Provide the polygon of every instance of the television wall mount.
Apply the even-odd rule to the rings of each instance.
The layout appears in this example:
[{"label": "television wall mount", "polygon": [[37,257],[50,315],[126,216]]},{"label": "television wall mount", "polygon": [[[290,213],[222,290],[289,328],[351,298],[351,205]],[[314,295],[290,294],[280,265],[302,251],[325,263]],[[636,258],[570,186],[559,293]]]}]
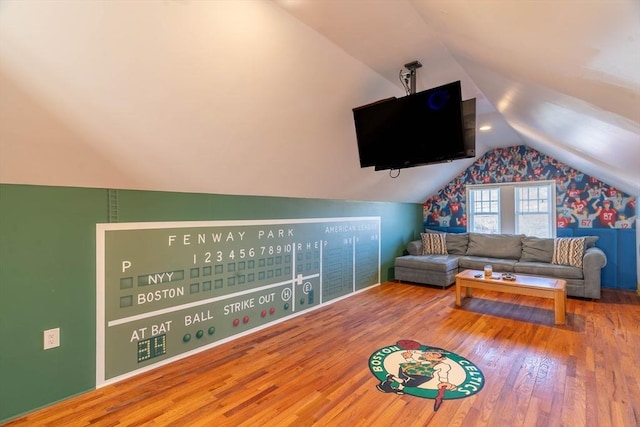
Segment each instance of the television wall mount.
[{"label": "television wall mount", "polygon": [[404,66],[409,72],[409,94],[416,94],[416,70],[422,67],[422,64],[417,60],[411,62],[404,65]]}]

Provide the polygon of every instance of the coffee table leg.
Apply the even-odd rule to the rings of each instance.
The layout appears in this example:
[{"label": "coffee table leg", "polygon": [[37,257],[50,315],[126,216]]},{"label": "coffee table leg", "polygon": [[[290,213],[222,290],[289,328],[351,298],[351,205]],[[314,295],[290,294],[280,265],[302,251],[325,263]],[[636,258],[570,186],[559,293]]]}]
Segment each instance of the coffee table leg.
[{"label": "coffee table leg", "polygon": [[456,306],[460,307],[461,305],[461,285],[459,279],[458,280],[457,278],[455,287],[456,299]]},{"label": "coffee table leg", "polygon": [[561,325],[565,323],[566,306],[565,301],[565,292],[556,292],[554,297],[555,319],[555,324]]}]

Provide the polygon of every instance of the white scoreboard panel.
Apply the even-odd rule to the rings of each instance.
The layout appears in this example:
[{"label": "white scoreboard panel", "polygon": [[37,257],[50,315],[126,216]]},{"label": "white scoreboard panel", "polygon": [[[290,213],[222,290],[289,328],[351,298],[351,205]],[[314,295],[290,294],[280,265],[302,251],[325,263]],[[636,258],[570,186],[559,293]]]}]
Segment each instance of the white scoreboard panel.
[{"label": "white scoreboard panel", "polygon": [[98,224],[96,231],[97,275],[96,386],[101,386],[215,346],[380,283],[380,216],[306,219]]}]

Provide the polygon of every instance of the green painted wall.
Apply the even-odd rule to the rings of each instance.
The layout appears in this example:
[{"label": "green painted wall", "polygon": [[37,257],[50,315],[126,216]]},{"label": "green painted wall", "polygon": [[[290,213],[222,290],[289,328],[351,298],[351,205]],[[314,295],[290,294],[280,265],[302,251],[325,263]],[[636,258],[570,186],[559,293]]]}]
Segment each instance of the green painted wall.
[{"label": "green painted wall", "polygon": [[[0,192],[0,422],[77,394],[92,390],[95,386],[95,321],[96,315],[95,224],[109,222],[109,190],[99,189],[15,185],[1,184]],[[422,227],[422,204],[413,204],[202,194],[117,190],[117,197],[117,218],[119,222],[202,220],[275,219],[358,216],[381,216],[381,278],[383,282],[393,277],[393,260],[402,253],[407,242],[418,237]],[[61,347],[43,351],[43,330],[60,327]]]}]

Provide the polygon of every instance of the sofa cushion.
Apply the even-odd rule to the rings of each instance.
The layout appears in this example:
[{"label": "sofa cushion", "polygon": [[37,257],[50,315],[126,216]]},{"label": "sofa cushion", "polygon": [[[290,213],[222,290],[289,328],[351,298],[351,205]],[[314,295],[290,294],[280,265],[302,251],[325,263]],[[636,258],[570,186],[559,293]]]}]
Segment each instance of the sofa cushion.
[{"label": "sofa cushion", "polygon": [[446,245],[448,254],[465,255],[467,251],[469,239],[469,233],[446,233]]},{"label": "sofa cushion", "polygon": [[538,262],[516,262],[514,272],[518,274],[525,274],[558,278],[569,280],[570,279],[582,280],[584,277],[583,270],[580,268],[570,266]]},{"label": "sofa cushion", "polygon": [[514,272],[514,270],[517,260],[507,259],[501,259],[485,257],[463,256],[458,260],[459,268],[463,269],[483,270],[485,265],[491,265],[494,272]]},{"label": "sofa cushion", "polygon": [[469,243],[466,255],[471,256],[505,259],[514,259],[519,260],[522,252],[522,239],[525,235],[493,234],[469,233]]},{"label": "sofa cushion", "polygon": [[430,255],[435,254],[446,255],[447,253],[446,241],[445,234],[441,233],[421,233],[422,243],[422,255]]},{"label": "sofa cushion", "polygon": [[425,233],[434,234],[445,234],[447,254],[465,255],[468,247],[469,237],[469,233],[453,233],[436,231],[436,230],[425,229]]},{"label": "sofa cushion", "polygon": [[579,236],[585,238],[585,249],[593,247],[595,247],[595,244],[599,238],[599,236]]},{"label": "sofa cushion", "polygon": [[[445,233],[446,239],[446,248],[448,254],[457,255],[465,255],[468,247],[469,235],[468,233]],[[422,255],[422,240],[417,240],[407,243],[407,251],[409,255]],[[436,234],[440,233],[428,229],[426,232]],[[551,248],[551,253],[553,249]]]},{"label": "sofa cushion", "polygon": [[552,264],[566,265],[575,267],[582,268],[583,264],[583,257],[584,255],[586,238],[581,237],[579,238],[556,238],[555,241]]},{"label": "sofa cushion", "polygon": [[553,257],[555,240],[552,238],[524,237],[522,240],[522,254],[520,258],[520,262],[542,262],[551,263]]}]

